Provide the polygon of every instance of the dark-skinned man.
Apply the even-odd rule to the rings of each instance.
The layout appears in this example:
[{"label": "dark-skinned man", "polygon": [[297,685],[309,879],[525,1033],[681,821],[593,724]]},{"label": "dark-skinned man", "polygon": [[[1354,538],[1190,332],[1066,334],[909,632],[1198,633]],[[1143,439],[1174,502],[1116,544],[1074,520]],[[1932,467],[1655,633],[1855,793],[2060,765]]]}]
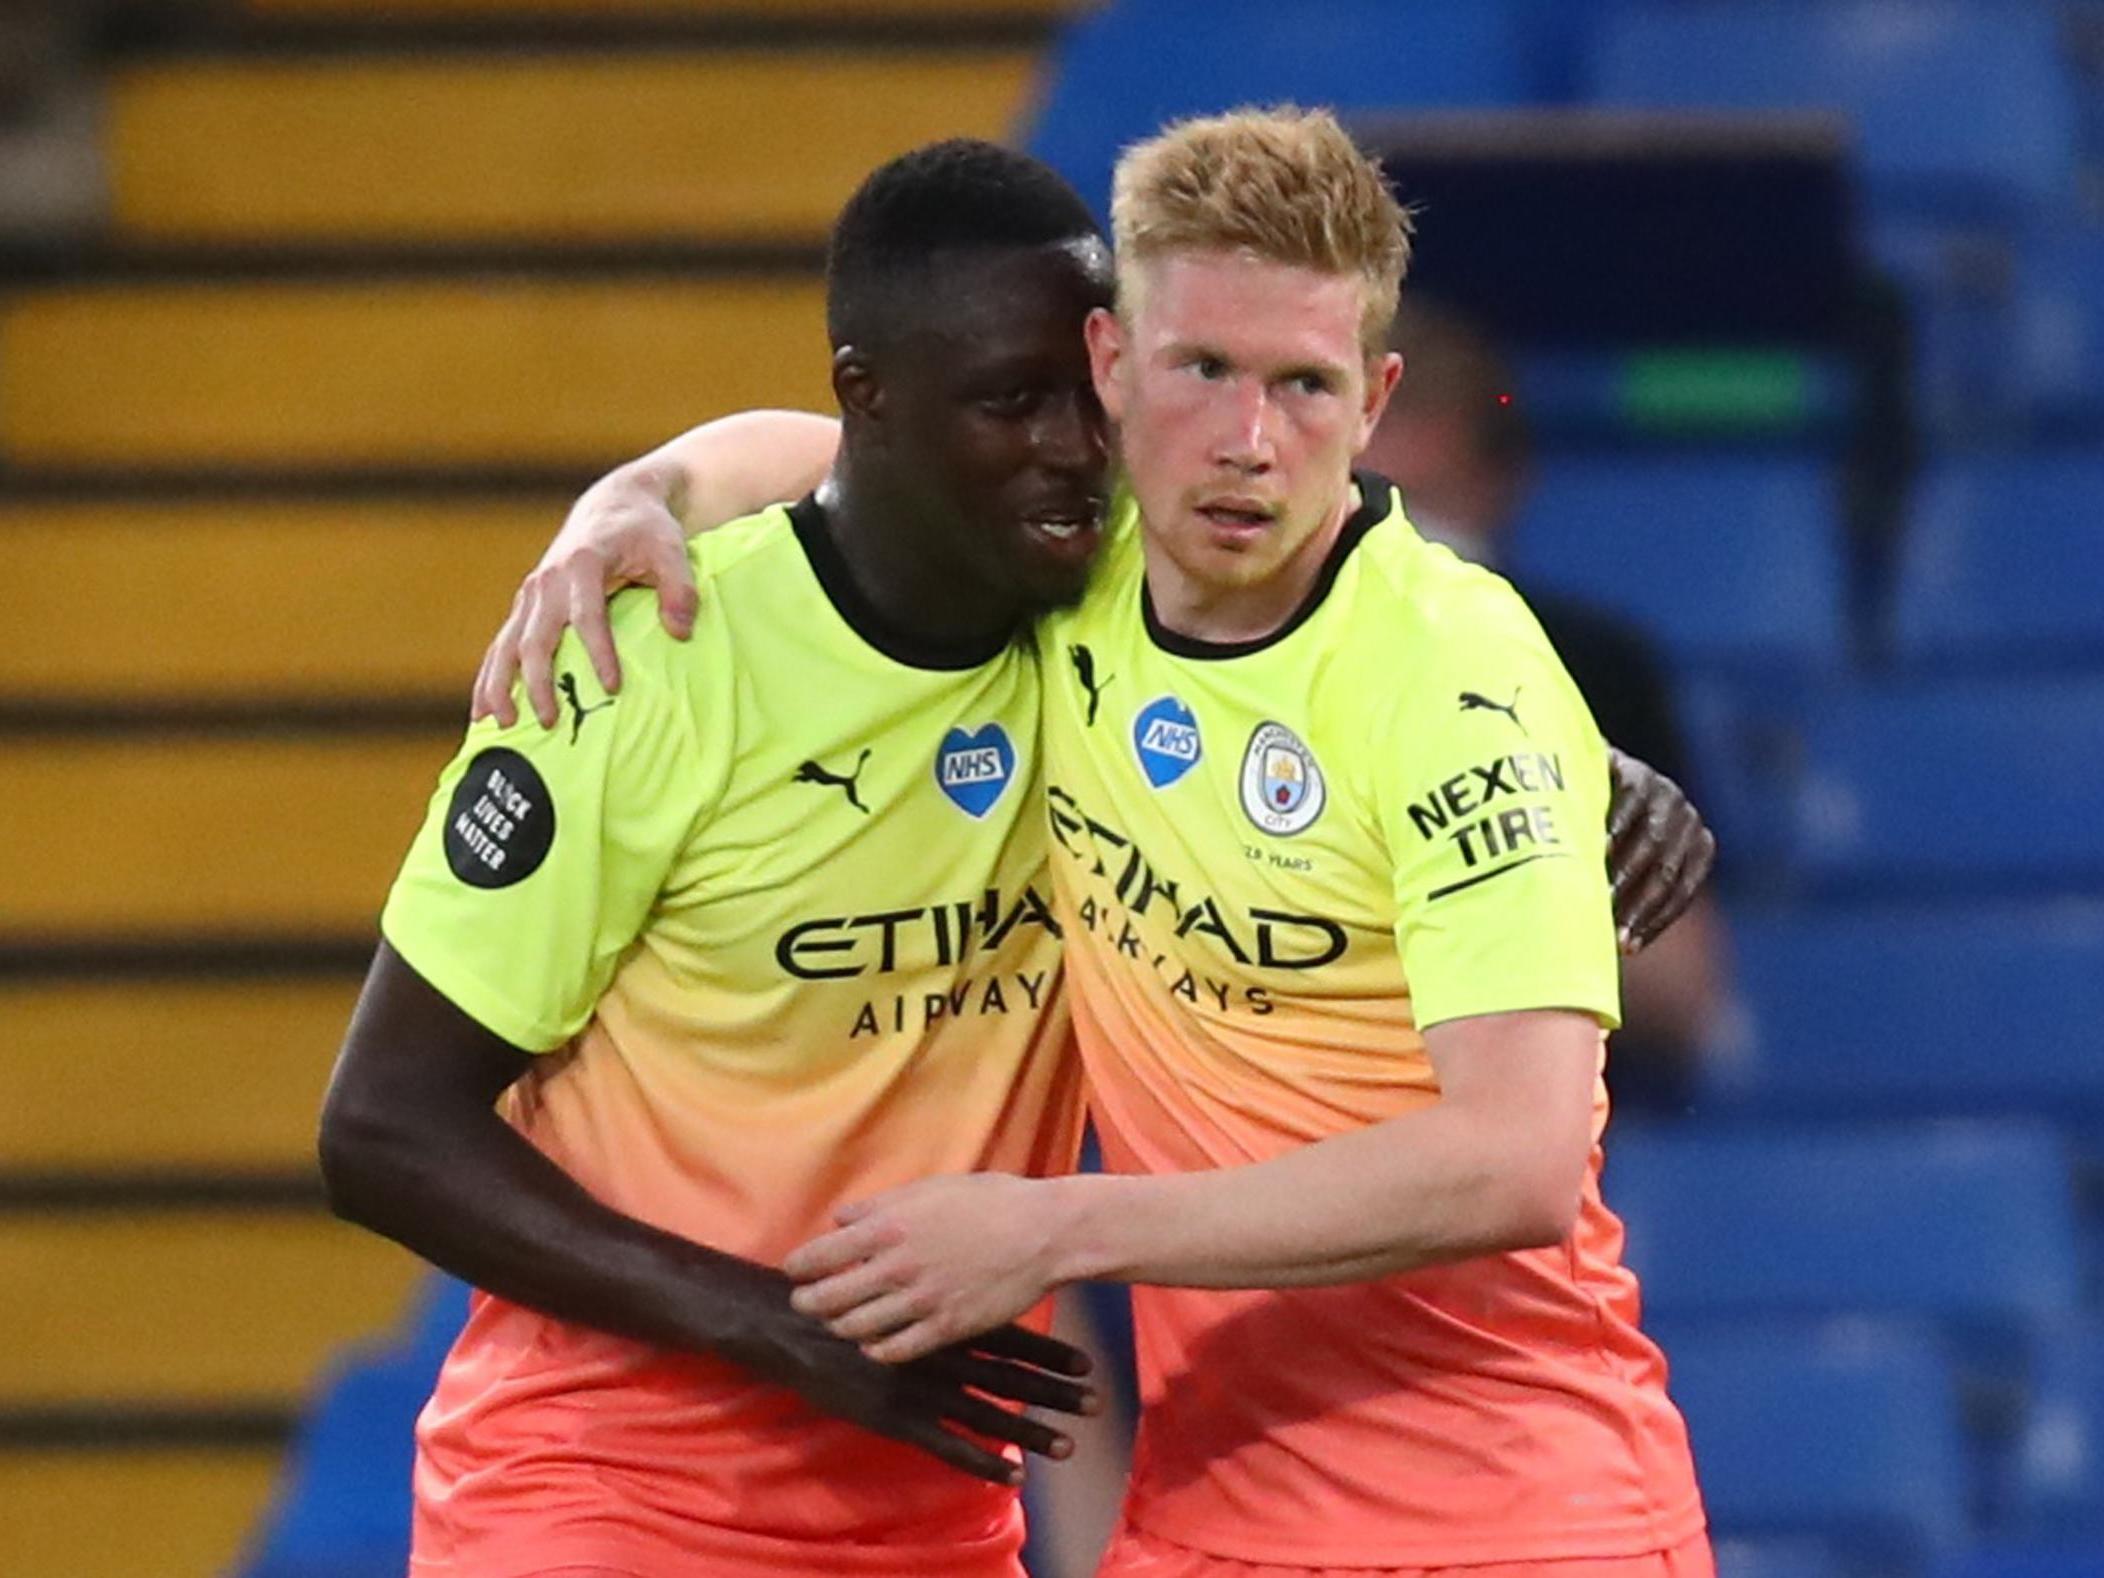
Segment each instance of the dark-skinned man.
[{"label": "dark-skinned man", "polygon": [[701,540],[691,562],[710,603],[689,643],[666,638],[641,597],[614,610],[628,683],[609,698],[581,660],[564,671],[573,715],[559,732],[477,726],[445,774],[383,916],[383,938],[322,1115],[321,1158],[334,1206],[483,1289],[419,1424],[413,1571],[419,1578],[610,1574],[1016,1575],[1021,1529],[1012,1446],[1058,1454],[1058,1433],[986,1399],[1084,1409],[1079,1354],[1033,1331],[1007,1327],[900,1372],[794,1311],[777,1262],[847,1199],[888,1184],[954,1171],[1065,1172],[1074,1164],[1080,1115],[1047,888],[1037,752],[1038,674],[1027,618],[1079,593],[1104,500],[1105,439],[1079,326],[1110,294],[1109,257],[1084,206],[1047,170],[985,144],[930,148],[877,171],[841,215],[829,264],[828,311],[844,430],[839,462],[817,496]]}]

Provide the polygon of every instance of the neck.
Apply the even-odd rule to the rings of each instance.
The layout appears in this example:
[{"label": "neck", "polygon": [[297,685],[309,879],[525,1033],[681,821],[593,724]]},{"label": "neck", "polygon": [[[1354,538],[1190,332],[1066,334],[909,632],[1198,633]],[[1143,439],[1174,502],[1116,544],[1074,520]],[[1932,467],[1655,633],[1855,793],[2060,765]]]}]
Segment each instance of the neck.
[{"label": "neck", "polygon": [[1002,643],[1016,631],[1026,617],[1013,598],[975,583],[971,572],[928,549],[921,510],[909,492],[879,466],[854,464],[844,450],[817,492],[829,535],[859,596],[888,628],[923,646],[971,653]]},{"label": "neck", "polygon": [[1156,621],[1167,630],[1198,641],[1227,644],[1260,640],[1275,633],[1293,617],[1314,587],[1345,524],[1360,502],[1356,484],[1347,487],[1332,507],[1323,525],[1303,542],[1293,555],[1260,581],[1237,585],[1206,581],[1193,576],[1150,543],[1146,558],[1146,582]]}]

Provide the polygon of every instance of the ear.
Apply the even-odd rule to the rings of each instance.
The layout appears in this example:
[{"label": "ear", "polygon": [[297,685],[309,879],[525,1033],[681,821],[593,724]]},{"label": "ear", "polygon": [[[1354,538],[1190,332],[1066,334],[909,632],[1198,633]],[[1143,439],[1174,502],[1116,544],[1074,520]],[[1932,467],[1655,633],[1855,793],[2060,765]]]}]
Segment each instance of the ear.
[{"label": "ear", "polygon": [[1114,310],[1099,307],[1091,311],[1085,323],[1085,335],[1090,361],[1092,377],[1098,400],[1113,424],[1122,420],[1124,401],[1119,376],[1123,369],[1126,346],[1126,330]]},{"label": "ear", "polygon": [[851,343],[835,350],[831,364],[831,383],[843,416],[852,416],[867,422],[881,422],[883,418],[884,396],[882,381],[866,354]]},{"label": "ear", "polygon": [[1355,451],[1362,451],[1370,441],[1403,371],[1403,359],[1399,353],[1390,351],[1382,354],[1378,359],[1369,361],[1365,395],[1361,411]]}]

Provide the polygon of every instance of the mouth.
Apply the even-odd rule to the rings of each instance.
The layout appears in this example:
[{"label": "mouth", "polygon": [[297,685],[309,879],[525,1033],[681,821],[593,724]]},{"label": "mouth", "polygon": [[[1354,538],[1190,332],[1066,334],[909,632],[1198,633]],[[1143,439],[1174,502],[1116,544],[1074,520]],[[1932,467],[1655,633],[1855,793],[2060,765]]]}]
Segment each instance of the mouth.
[{"label": "mouth", "polygon": [[1216,535],[1233,542],[1245,541],[1259,535],[1276,523],[1279,513],[1278,507],[1260,500],[1244,497],[1221,497],[1201,502],[1194,507],[1194,513],[1213,527]]},{"label": "mouth", "polygon": [[1022,516],[1021,523],[1026,537],[1043,551],[1062,559],[1081,559],[1092,553],[1100,536],[1102,505],[1093,502],[1036,510]]}]

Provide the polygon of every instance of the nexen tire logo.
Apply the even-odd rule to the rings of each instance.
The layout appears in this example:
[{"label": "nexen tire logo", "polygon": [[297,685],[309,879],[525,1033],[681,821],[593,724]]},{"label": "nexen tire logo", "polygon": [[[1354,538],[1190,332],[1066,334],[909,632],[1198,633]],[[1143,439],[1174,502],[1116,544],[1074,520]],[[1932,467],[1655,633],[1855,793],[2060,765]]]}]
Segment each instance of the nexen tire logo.
[{"label": "nexen tire logo", "polygon": [[1142,772],[1156,789],[1165,788],[1189,772],[1202,757],[1202,743],[1196,718],[1187,706],[1173,695],[1159,697],[1140,710],[1133,722],[1133,744]]}]

